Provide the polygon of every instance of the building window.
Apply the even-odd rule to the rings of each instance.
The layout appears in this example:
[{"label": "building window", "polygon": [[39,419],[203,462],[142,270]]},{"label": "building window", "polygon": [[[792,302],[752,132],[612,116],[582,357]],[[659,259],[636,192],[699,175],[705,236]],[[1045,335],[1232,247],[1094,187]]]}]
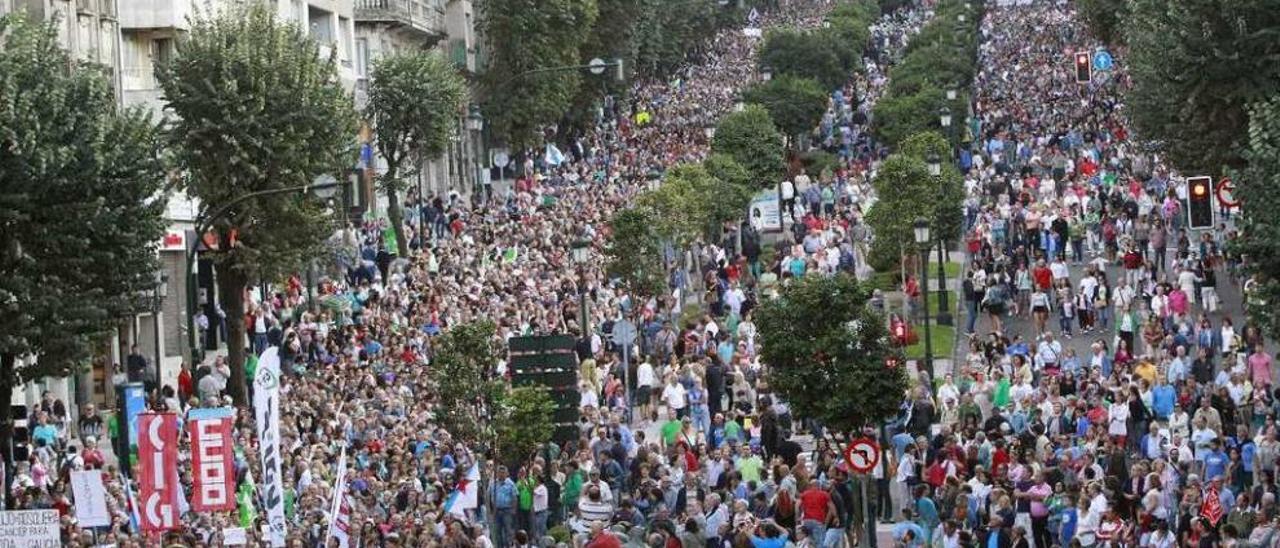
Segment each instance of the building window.
[{"label": "building window", "polygon": [[310,34],[321,46],[332,46],[336,40],[335,39],[333,28],[333,13],[311,6],[308,10],[308,18]]},{"label": "building window", "polygon": [[354,59],[355,65],[355,69],[357,78],[368,78],[369,53],[368,38],[359,38],[355,40],[355,55]]},{"label": "building window", "polygon": [[340,49],[340,60],[349,67],[352,60],[352,36],[351,19],[339,16],[338,21],[339,21]]},{"label": "building window", "polygon": [[174,49],[174,42],[172,38],[165,37],[152,40],[151,55],[153,63],[157,66],[167,65],[173,59]]}]

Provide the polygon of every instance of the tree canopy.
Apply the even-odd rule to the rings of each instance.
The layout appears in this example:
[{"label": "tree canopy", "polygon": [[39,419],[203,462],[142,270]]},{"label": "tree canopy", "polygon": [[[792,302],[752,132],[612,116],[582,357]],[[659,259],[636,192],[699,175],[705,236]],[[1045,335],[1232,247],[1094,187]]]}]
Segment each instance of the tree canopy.
[{"label": "tree canopy", "polygon": [[416,173],[424,160],[443,154],[467,99],[466,83],[458,72],[439,52],[411,51],[391,55],[378,61],[372,71],[367,104],[361,114],[373,131],[376,148],[388,167],[378,178],[379,187],[388,197],[388,214],[396,236],[397,250],[401,257],[409,256],[398,193],[404,188],[404,179]]},{"label": "tree canopy", "polygon": [[913,229],[914,220],[919,217],[930,220],[932,227],[939,226],[935,216],[940,209],[937,200],[939,194],[937,182],[928,172],[925,162],[917,157],[899,153],[891,156],[883,162],[872,182],[879,199],[867,214],[866,219],[875,236],[870,254],[869,261],[876,270],[884,270],[896,265],[902,254],[916,251]]},{"label": "tree canopy", "polygon": [[1129,17],[1128,10],[1128,0],[1076,0],[1077,16],[1089,27],[1093,34],[1106,43],[1114,45],[1124,40],[1123,25]]},{"label": "tree canopy", "polygon": [[1275,305],[1280,302],[1280,232],[1280,93],[1265,101],[1254,105],[1250,110],[1249,145],[1244,154],[1246,167],[1232,175],[1237,187],[1236,198],[1241,201],[1243,212],[1239,222],[1240,236],[1233,251],[1244,254],[1246,260],[1246,272],[1257,277],[1258,281],[1247,300],[1247,311],[1266,334],[1272,337],[1280,337],[1280,312]]},{"label": "tree canopy", "polygon": [[494,375],[494,369],[504,351],[495,339],[496,327],[489,319],[452,326],[434,341],[428,376],[435,389],[435,420],[456,439],[470,443],[490,439],[494,425],[492,421],[499,410],[496,405],[508,387],[503,379]]},{"label": "tree canopy", "polygon": [[842,273],[832,276],[810,276],[796,279],[784,287],[779,298],[763,302],[756,313],[762,360],[771,365],[765,380],[790,406],[794,414],[819,420],[828,428],[846,433],[893,418],[903,400],[907,386],[905,367],[887,367],[889,359],[898,357],[890,344],[884,319],[868,305],[872,289],[863,286],[852,276]]},{"label": "tree canopy", "polygon": [[504,461],[527,462],[540,445],[551,438],[555,427],[552,421],[555,410],[555,404],[545,387],[539,386],[512,387],[496,399],[494,428],[499,447],[499,451]]},{"label": "tree canopy", "polygon": [[166,104],[178,118],[171,121],[166,138],[181,177],[180,188],[202,203],[202,216],[253,193],[269,193],[238,202],[211,226],[219,245],[213,255],[218,271],[219,296],[228,321],[228,352],[232,375],[227,389],[239,406],[245,404],[244,347],[244,289],[254,280],[272,279],[296,271],[317,252],[334,225],[320,203],[289,189],[309,184],[322,174],[339,175],[354,162],[355,118],[350,96],[339,84],[334,57],[321,58],[318,45],[299,27],[280,20],[274,10],[256,3],[192,21],[190,32],[178,44],[177,56],[157,69]]},{"label": "tree canopy", "polygon": [[783,136],[775,127],[767,109],[758,105],[746,105],[742,111],[729,114],[721,119],[716,129],[711,146],[713,153],[724,154],[738,162],[750,174],[753,188],[772,188],[783,174],[784,163],[783,152]]},{"label": "tree canopy", "polygon": [[487,0],[480,4],[478,23],[481,31],[486,38],[487,68],[482,77],[484,95],[483,108],[490,134],[514,148],[522,148],[537,144],[541,127],[558,121],[571,105],[581,82],[581,72],[576,70],[547,70],[586,63],[580,56],[582,46],[597,20],[598,8],[596,0],[560,0],[532,3],[525,0]]},{"label": "tree canopy", "polygon": [[663,262],[662,243],[654,228],[658,222],[656,215],[651,209],[641,207],[619,209],[610,220],[610,241],[605,251],[606,259],[606,271],[610,277],[621,279],[626,286],[641,295],[655,296],[665,294],[667,287],[666,271]]},{"label": "tree canopy", "polygon": [[819,82],[824,89],[833,89],[844,84],[850,76],[833,47],[828,35],[818,32],[807,32],[789,29],[769,31],[758,57],[759,66],[770,68],[775,76],[790,75],[802,78],[811,78]]},{"label": "tree canopy", "polygon": [[812,132],[819,123],[826,111],[828,101],[827,92],[818,81],[808,78],[801,78],[790,75],[783,75],[766,82],[757,84],[745,91],[743,98],[749,103],[759,104],[767,110],[777,129],[785,135],[793,137]]},{"label": "tree canopy", "polygon": [[931,156],[936,156],[940,160],[941,170],[928,194],[934,204],[931,230],[934,238],[955,241],[962,237],[964,217],[963,204],[965,197],[963,175],[953,162],[949,161],[952,149],[946,138],[936,132],[931,131],[912,135],[902,141],[898,148],[899,153],[927,163]]},{"label": "tree canopy", "polygon": [[1126,36],[1130,51],[1127,58],[1133,87],[1126,97],[1127,110],[1141,136],[1159,141],[1169,160],[1184,172],[1217,175],[1226,167],[1240,167],[1246,138],[1248,105],[1263,99],[1280,87],[1280,10],[1271,0],[1189,0],[1174,2],[1158,0],[1134,0],[1128,4],[1132,15],[1126,19]]},{"label": "tree canopy", "polygon": [[[923,131],[940,130],[939,111],[944,107],[949,108],[957,124],[961,124],[969,102],[962,91],[972,83],[976,70],[978,26],[982,2],[963,2],[959,0],[943,0],[938,3],[935,15],[907,45],[905,57],[890,70],[889,89],[874,107],[872,129],[882,142],[896,145],[909,136]],[[956,101],[946,100],[947,89],[959,92]],[[965,21],[960,21],[960,15],[966,15]]]},{"label": "tree canopy", "polygon": [[[11,401],[14,387],[33,378],[74,374],[87,356],[92,339],[107,334],[117,319],[140,308],[139,294],[155,286],[158,268],[157,247],[164,232],[162,187],[166,173],[160,160],[157,127],[139,110],[118,111],[104,68],[75,61],[58,44],[54,27],[21,13],[0,17],[0,153],[0,402],[0,439],[10,440],[13,432]],[[7,465],[12,469],[11,444],[0,444]]]}]

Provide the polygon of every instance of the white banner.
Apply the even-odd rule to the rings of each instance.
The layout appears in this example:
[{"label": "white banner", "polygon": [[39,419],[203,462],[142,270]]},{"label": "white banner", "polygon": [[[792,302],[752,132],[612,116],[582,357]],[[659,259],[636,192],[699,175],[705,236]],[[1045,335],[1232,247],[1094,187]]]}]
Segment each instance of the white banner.
[{"label": "white banner", "polygon": [[284,491],[281,467],[279,408],[280,361],[277,346],[265,350],[260,357],[254,380],[254,408],[263,478],[259,486],[259,495],[264,507],[267,520],[268,539],[273,547],[285,546],[286,524],[284,505]]},{"label": "white banner", "polygon": [[329,538],[336,538],[340,548],[347,548],[349,540],[349,507],[344,504],[346,497],[346,447],[344,446],[339,460],[336,479],[333,488],[334,495],[329,514],[329,529],[325,539],[325,544],[327,547]]},{"label": "white banner", "polygon": [[6,511],[0,512],[0,546],[7,548],[57,548],[61,547],[60,524],[60,518],[57,510],[28,510],[24,511]]},{"label": "white banner", "polygon": [[247,532],[245,528],[237,527],[232,528],[223,528],[222,530],[223,546],[243,546],[247,544]]},{"label": "white banner", "polygon": [[106,493],[101,470],[71,471],[71,480],[77,525],[82,528],[110,526],[112,519],[108,510]]}]

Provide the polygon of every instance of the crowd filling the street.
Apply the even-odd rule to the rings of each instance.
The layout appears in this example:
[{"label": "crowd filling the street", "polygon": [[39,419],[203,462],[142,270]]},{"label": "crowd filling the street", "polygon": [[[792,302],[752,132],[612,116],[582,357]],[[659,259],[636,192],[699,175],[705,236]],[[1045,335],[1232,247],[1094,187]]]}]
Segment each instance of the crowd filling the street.
[{"label": "crowd filling the street", "polygon": [[[184,363],[174,383],[156,382],[155,365],[135,347],[115,370],[121,409],[66,403],[47,391],[25,416],[30,450],[3,472],[9,511],[0,513],[3,535],[44,522],[30,511],[56,511],[61,546],[519,547],[820,548],[904,546],[1003,548],[1279,546],[1280,397],[1269,338],[1246,312],[1258,283],[1235,248],[1241,209],[1218,200],[1208,227],[1191,226],[1188,215],[1200,190],[1132,127],[1125,101],[1133,86],[1122,48],[1111,48],[1104,68],[1091,56],[1108,48],[1079,17],[1080,0],[978,0],[975,75],[959,99],[945,163],[963,179],[963,202],[941,204],[963,219],[943,287],[927,288],[930,264],[904,259],[892,273],[873,267],[871,211],[889,201],[874,181],[900,147],[877,137],[877,105],[896,92],[893,69],[920,44],[949,0],[879,1],[856,70],[826,96],[826,110],[807,135],[787,137],[786,180],[763,184],[778,220],[740,216],[684,247],[664,241],[661,293],[646,296],[608,270],[617,213],[632,207],[671,171],[710,157],[716,122],[738,111],[746,88],[770,80],[756,60],[770,32],[822,30],[843,0],[781,0],[752,7],[749,18],[719,31],[669,75],[641,79],[603,100],[585,132],[545,131],[546,142],[515,154],[511,180],[460,192],[408,191],[404,201],[407,256],[399,256],[384,218],[371,215],[337,229],[318,261],[335,264],[315,279],[288,273],[268,291],[245,291],[246,402],[237,402],[230,358],[221,351]],[[856,432],[834,432],[818,418],[800,415],[772,379],[756,312],[808,278],[856,278],[887,327],[908,378],[897,414]],[[482,375],[506,383],[517,375],[512,339],[553,335],[572,336],[577,400],[571,439],[539,439],[528,455],[497,455],[494,443],[448,430],[440,417],[452,412],[430,375],[450,331],[484,321],[493,323],[486,343],[502,350]],[[926,356],[907,346],[927,325],[955,334]],[[224,312],[194,319],[200,343],[229,335]],[[950,294],[955,326],[928,319],[940,293]],[[832,159],[829,165],[802,166],[801,153],[819,151]],[[1075,54],[1082,50],[1094,71],[1082,80]],[[623,323],[636,330],[634,345],[617,341]],[[0,189],[0,230],[8,223]]]}]

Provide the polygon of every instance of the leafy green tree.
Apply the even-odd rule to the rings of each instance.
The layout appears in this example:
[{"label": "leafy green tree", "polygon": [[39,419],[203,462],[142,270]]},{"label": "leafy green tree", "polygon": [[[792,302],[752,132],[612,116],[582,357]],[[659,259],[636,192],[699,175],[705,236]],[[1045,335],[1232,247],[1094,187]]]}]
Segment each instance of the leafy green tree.
[{"label": "leafy green tree", "polygon": [[[156,247],[163,233],[165,201],[159,197],[164,179],[156,126],[138,110],[118,111],[103,67],[75,61],[57,43],[55,28],[21,13],[0,17],[0,177],[0,403],[0,439],[10,440],[13,430],[10,402],[14,387],[33,378],[68,375],[88,357],[91,338],[109,332],[114,320],[138,309],[137,294],[154,286],[158,267]],[[12,471],[10,444],[2,443],[0,451]]]},{"label": "leafy green tree", "polygon": [[826,111],[828,100],[827,92],[818,81],[808,78],[800,78],[789,75],[782,75],[767,82],[759,83],[746,90],[743,96],[745,101],[765,107],[778,130],[787,136],[793,138],[812,132],[821,121]]},{"label": "leafy green tree", "polygon": [[[923,161],[915,157],[903,154],[894,154],[883,163],[872,182],[879,199],[867,214],[866,220],[875,235],[870,253],[880,258],[877,262],[893,257],[911,253],[916,247],[912,225],[916,218],[922,217],[936,224],[935,215],[937,192],[937,185]],[[885,264],[872,265],[879,270]]]},{"label": "leafy green tree", "polygon": [[721,153],[713,153],[702,162],[703,166],[710,175],[723,182],[750,190],[752,186],[750,173],[731,156]]},{"label": "leafy green tree", "polygon": [[[718,1],[660,0],[618,0],[636,5],[642,11],[636,26],[635,44],[637,72],[652,77],[662,77],[688,60],[690,54],[699,51],[708,37],[713,35],[717,30],[738,24],[743,20],[750,3],[740,3],[734,0],[722,4]],[[601,34],[607,40],[617,41],[617,36]],[[602,4],[600,17],[604,18],[604,8]]]},{"label": "leafy green tree", "polygon": [[489,319],[452,326],[434,341],[428,377],[435,390],[436,405],[434,418],[455,438],[468,443],[492,444],[493,420],[501,412],[497,406],[507,388],[505,382],[493,372],[504,350],[495,336],[496,327]]},{"label": "leafy green tree", "polygon": [[829,36],[819,32],[805,32],[789,29],[769,32],[759,54],[758,59],[760,65],[770,67],[774,76],[790,75],[802,78],[811,78],[819,82],[824,89],[834,89],[844,84],[851,75],[842,64],[838,55],[833,49]]},{"label": "leafy green tree", "polygon": [[911,0],[879,0],[879,6],[884,13],[891,13],[904,6],[911,3]]},{"label": "leafy green tree", "polygon": [[1105,43],[1114,45],[1123,41],[1122,25],[1128,21],[1128,0],[1077,0],[1076,4],[1077,14],[1094,34]]},{"label": "leafy green tree", "polygon": [[1134,0],[1129,3],[1131,14],[1126,20],[1129,68],[1133,86],[1126,99],[1127,109],[1140,135],[1160,142],[1170,161],[1185,172],[1219,174],[1226,167],[1241,167],[1248,120],[1246,107],[1274,92],[1280,84],[1280,36],[1280,10],[1271,0],[1189,0],[1174,2],[1158,0]]},{"label": "leafy green tree", "polygon": [[933,156],[937,156],[941,164],[940,175],[936,177],[930,195],[935,207],[932,218],[931,234],[937,239],[956,242],[962,235],[964,218],[963,205],[965,198],[963,175],[951,160],[952,149],[946,138],[936,132],[931,131],[912,135],[899,144],[899,153],[926,162]]},{"label": "leafy green tree", "polygon": [[888,331],[883,318],[868,305],[872,289],[863,286],[852,276],[842,273],[829,277],[806,277],[795,280],[783,288],[780,298],[762,303],[756,315],[761,345],[761,359],[771,365],[765,380],[789,403],[794,415],[815,418],[834,431],[850,433],[895,417],[908,385],[904,367],[887,367],[888,359],[898,357],[889,342]]},{"label": "leafy green tree", "polygon": [[771,188],[777,184],[778,178],[782,176],[784,167],[783,148],[783,136],[775,127],[766,108],[756,105],[748,105],[740,112],[734,112],[722,118],[717,127],[711,146],[713,153],[724,154],[732,158],[745,168],[750,175],[753,188]]},{"label": "leafy green tree", "polygon": [[945,93],[937,88],[926,86],[916,93],[907,95],[897,95],[889,94],[882,98],[874,107],[872,129],[882,142],[897,144],[912,134],[940,129],[939,112],[940,108],[947,104]]},{"label": "leafy green tree", "polygon": [[387,195],[389,219],[395,232],[398,253],[402,257],[408,257],[408,248],[404,232],[403,215],[399,195],[405,188],[405,179],[417,173],[423,161],[444,154],[468,95],[465,81],[455,68],[438,52],[410,51],[392,55],[377,62],[372,71],[368,99],[362,114],[374,132],[374,141],[379,154],[386,163],[386,170],[378,176],[379,188]]},{"label": "leafy green tree", "polygon": [[527,0],[488,0],[479,4],[479,28],[485,37],[488,65],[482,79],[485,98],[482,105],[491,135],[516,149],[537,145],[540,127],[558,121],[571,105],[581,81],[581,72],[576,70],[554,70],[560,67],[580,65],[586,61],[579,57],[582,46],[597,20],[597,0],[560,0],[532,3]]},{"label": "leafy green tree", "polygon": [[237,405],[246,405],[244,295],[251,281],[276,278],[296,271],[317,252],[334,225],[319,202],[285,190],[310,183],[321,174],[337,174],[354,162],[355,118],[349,94],[339,85],[334,58],[320,58],[318,46],[300,27],[284,22],[267,6],[254,4],[213,17],[194,20],[173,61],[157,68],[167,107],[176,115],[166,136],[181,176],[180,187],[202,203],[201,217],[253,192],[277,192],[240,202],[212,225],[219,243],[215,257],[220,300],[228,323],[228,354],[232,375],[227,388]]},{"label": "leafy green tree", "polygon": [[556,407],[548,392],[547,388],[539,386],[524,386],[509,389],[497,399],[495,409],[494,428],[498,442],[498,450],[504,462],[527,462],[541,444],[550,439],[554,430],[553,417]]},{"label": "leafy green tree", "polygon": [[638,205],[653,212],[653,217],[656,222],[655,229],[659,237],[681,248],[689,245],[699,236],[706,225],[706,207],[700,186],[709,185],[710,176],[701,168],[693,169],[686,165],[672,169],[668,172],[657,189],[643,193],[638,200]]},{"label": "leafy green tree", "polygon": [[838,26],[841,20],[857,20],[865,27],[877,21],[881,14],[881,7],[873,0],[846,0],[838,3],[828,15],[828,19],[832,21],[832,26]]},{"label": "leafy green tree", "polygon": [[1275,305],[1280,302],[1280,280],[1276,273],[1280,272],[1280,95],[1274,95],[1269,99],[1254,105],[1250,111],[1249,146],[1244,155],[1246,167],[1232,175],[1237,187],[1237,197],[1241,202],[1240,235],[1233,250],[1245,257],[1246,273],[1254,276],[1258,282],[1247,297],[1247,312],[1269,337],[1280,337],[1280,313]]},{"label": "leafy green tree", "polygon": [[613,278],[620,278],[628,288],[642,295],[653,296],[666,294],[667,282],[661,240],[655,229],[658,221],[654,212],[646,207],[635,207],[618,210],[610,221],[610,235],[609,244],[605,251],[607,274]]}]

